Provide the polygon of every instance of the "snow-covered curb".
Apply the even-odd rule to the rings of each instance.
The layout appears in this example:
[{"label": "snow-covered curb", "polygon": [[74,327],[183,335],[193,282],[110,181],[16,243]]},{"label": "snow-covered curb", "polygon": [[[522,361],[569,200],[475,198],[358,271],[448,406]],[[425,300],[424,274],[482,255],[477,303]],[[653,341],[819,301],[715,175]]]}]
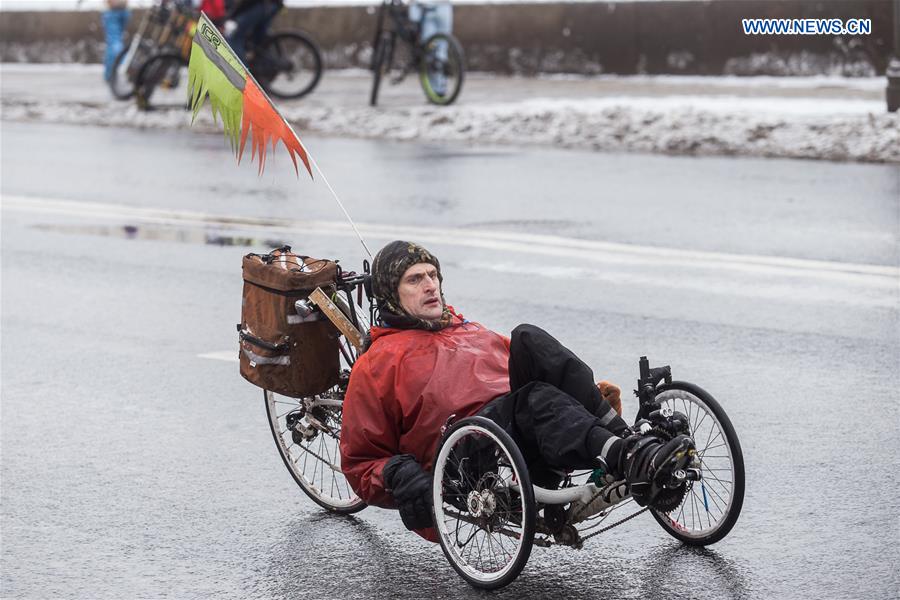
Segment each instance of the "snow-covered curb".
[{"label": "snow-covered curb", "polygon": [[[300,133],[402,140],[455,141],[496,144],[539,145],[611,152],[637,152],[700,155],[735,155],[900,163],[900,114],[887,114],[880,103],[867,100],[851,100],[672,96],[668,97],[609,97],[587,100],[531,99],[526,101],[440,107],[350,107],[282,106],[284,114]],[[187,112],[177,109],[140,112],[133,106],[110,102],[59,103],[14,99],[2,102],[3,120],[153,128],[184,128],[190,126]],[[216,130],[206,108],[195,126],[205,130]]]}]

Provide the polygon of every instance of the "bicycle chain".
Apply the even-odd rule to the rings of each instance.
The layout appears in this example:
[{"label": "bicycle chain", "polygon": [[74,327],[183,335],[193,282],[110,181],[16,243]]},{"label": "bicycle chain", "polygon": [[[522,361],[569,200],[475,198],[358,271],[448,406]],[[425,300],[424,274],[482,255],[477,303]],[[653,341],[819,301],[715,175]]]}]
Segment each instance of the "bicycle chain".
[{"label": "bicycle chain", "polygon": [[[297,447],[303,452],[305,452],[312,456],[321,461],[330,468],[334,471],[338,473],[342,473],[341,468],[335,465],[329,460],[310,449],[302,445],[297,443],[292,440],[291,446],[287,446],[285,450],[290,450],[291,447]],[[296,463],[298,461],[292,461]]]},{"label": "bicycle chain", "polygon": [[622,519],[621,520],[592,533],[581,538],[580,542],[583,543],[584,541],[620,525],[649,510],[650,507],[646,507],[629,516]]}]

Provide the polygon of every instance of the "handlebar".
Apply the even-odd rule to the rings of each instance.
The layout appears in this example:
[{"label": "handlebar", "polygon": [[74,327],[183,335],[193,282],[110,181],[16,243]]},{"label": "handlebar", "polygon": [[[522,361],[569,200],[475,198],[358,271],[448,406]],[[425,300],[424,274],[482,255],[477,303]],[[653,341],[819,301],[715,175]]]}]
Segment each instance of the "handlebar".
[{"label": "handlebar", "polygon": [[654,391],[661,381],[664,380],[668,383],[672,383],[670,366],[666,366],[654,368],[649,368],[649,362],[646,356],[641,356],[639,364],[640,377],[638,381],[639,390],[644,391]]},{"label": "handlebar", "polygon": [[[371,280],[370,267],[368,261],[363,262],[363,273],[349,272],[344,272],[338,263],[336,286],[337,290],[344,293],[348,307],[353,306],[363,307],[363,290],[369,303],[368,312],[369,323],[374,323],[374,304],[371,289]],[[349,310],[349,317],[354,326],[364,332],[368,329],[360,323],[356,313],[356,309]],[[355,303],[353,297],[353,291],[357,291]]]},{"label": "handlebar", "polygon": [[667,384],[672,383],[671,367],[667,365],[665,366],[653,368],[649,367],[649,362],[646,356],[642,356],[639,361],[639,378],[637,381],[637,388],[634,392],[639,400],[639,409],[637,419],[646,418],[656,407],[655,401],[656,389],[663,380]]}]

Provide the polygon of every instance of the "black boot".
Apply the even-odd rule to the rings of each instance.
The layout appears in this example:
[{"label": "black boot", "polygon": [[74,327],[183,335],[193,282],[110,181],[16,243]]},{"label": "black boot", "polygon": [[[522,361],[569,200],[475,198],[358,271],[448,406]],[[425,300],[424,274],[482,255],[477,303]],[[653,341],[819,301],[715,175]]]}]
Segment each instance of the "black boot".
[{"label": "black boot", "polygon": [[693,440],[685,435],[679,435],[666,442],[653,435],[641,436],[637,435],[625,440],[626,447],[620,458],[619,470],[625,479],[634,500],[641,506],[653,505],[654,500],[672,479],[675,472],[692,464],[696,452]]}]

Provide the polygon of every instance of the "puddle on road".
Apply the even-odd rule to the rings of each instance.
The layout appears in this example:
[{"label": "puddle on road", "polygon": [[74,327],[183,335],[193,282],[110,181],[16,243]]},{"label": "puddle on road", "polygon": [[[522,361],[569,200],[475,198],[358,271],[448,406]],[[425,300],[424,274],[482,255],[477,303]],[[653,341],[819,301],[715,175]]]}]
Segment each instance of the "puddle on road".
[{"label": "puddle on road", "polygon": [[124,239],[160,241],[225,246],[260,247],[272,248],[288,245],[284,240],[236,235],[214,231],[174,227],[142,225],[80,225],[40,224],[32,226],[38,230],[70,234],[91,235]]}]

